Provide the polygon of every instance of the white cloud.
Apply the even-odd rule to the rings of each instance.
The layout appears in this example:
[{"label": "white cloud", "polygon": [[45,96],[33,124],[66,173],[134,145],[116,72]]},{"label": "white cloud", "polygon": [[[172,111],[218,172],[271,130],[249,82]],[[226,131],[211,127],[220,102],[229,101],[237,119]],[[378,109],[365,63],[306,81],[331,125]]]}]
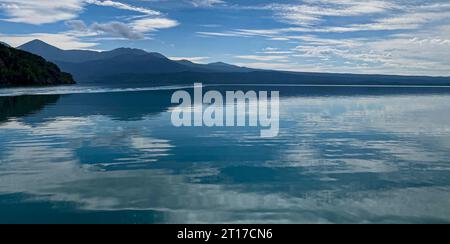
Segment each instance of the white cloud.
[{"label": "white cloud", "polygon": [[37,1],[23,0],[0,0],[0,9],[10,18],[3,19],[4,21],[33,24],[44,24],[67,20],[76,18],[83,9],[84,4],[82,0],[60,0],[56,1],[52,0],[41,0]]},{"label": "white cloud", "polygon": [[266,47],[268,48],[264,48],[261,52],[258,52],[263,54],[270,55],[277,55],[288,54],[292,54],[292,51],[285,51],[281,50],[278,48]]},{"label": "white cloud", "polygon": [[80,37],[121,38],[125,40],[134,40],[147,39],[146,34],[152,32],[162,29],[174,27],[178,25],[177,21],[165,18],[155,18],[150,16],[148,17],[142,17],[134,20],[128,23],[121,22],[115,21],[104,23],[99,23],[95,22],[89,26],[83,21],[79,20],[75,20],[66,22],[67,26],[71,27],[73,29],[70,32],[72,35]]},{"label": "white cloud", "polygon": [[221,0],[191,0],[191,4],[196,7],[211,7],[215,5],[222,4],[226,3],[225,2]]},{"label": "white cloud", "polygon": [[[301,3],[295,4],[270,4],[264,6],[246,7],[250,9],[269,10],[273,12],[275,19],[290,25],[289,27],[270,29],[239,29],[231,31],[219,32],[199,32],[206,36],[260,36],[267,37],[273,40],[288,40],[288,38],[278,35],[297,32],[320,33],[338,33],[349,32],[370,31],[417,30],[428,24],[450,19],[450,4],[446,3],[426,3],[372,0],[366,1],[334,0],[320,0],[316,1],[306,0]],[[339,21],[334,21],[334,18],[339,19]]]},{"label": "white cloud", "polygon": [[115,1],[105,0],[107,1],[93,0],[85,0],[87,3],[92,4],[99,6],[113,7],[119,9],[132,11],[137,12],[148,15],[161,15],[161,13],[157,11],[146,8],[133,6],[131,5]]},{"label": "white cloud", "polygon": [[[264,6],[248,7],[252,9],[266,10],[272,11],[276,20],[287,25],[278,28],[268,29],[255,29],[245,28],[216,32],[212,31],[204,32],[197,32],[200,36],[219,37],[242,37],[277,41],[273,45],[283,43],[283,50],[275,49],[269,49],[257,52],[253,55],[241,56],[245,59],[258,62],[244,64],[249,67],[294,70],[337,72],[428,75],[450,75],[450,62],[447,57],[450,51],[450,4],[445,2],[391,1],[371,0],[367,1],[333,0],[306,0],[293,4],[272,4]],[[283,55],[289,63],[275,62],[272,58],[258,55]],[[348,37],[350,32],[357,34],[357,38]],[[286,46],[294,46],[291,50],[286,50]]]},{"label": "white cloud", "polygon": [[[87,49],[96,46],[98,43],[82,41],[81,38],[87,37],[94,38],[94,37],[105,38],[111,37],[129,39],[133,40],[146,38],[144,34],[162,29],[174,27],[179,24],[177,21],[162,17],[155,17],[155,15],[160,15],[160,13],[146,8],[136,7],[126,4],[113,1],[81,0],[66,0],[56,1],[44,0],[40,1],[16,0],[0,0],[0,6],[10,18],[4,19],[5,21],[25,23],[38,25],[41,24],[52,23],[67,20],[66,23],[72,30],[60,33],[35,33],[16,35],[1,35],[2,40],[9,43],[14,47],[34,39],[40,39],[46,42],[64,49]],[[80,20],[73,20],[82,11],[85,4],[93,4],[99,6],[107,6],[125,10],[134,11],[145,15],[134,19],[130,22],[126,23],[115,21],[104,23],[99,23],[95,22],[89,25]]]},{"label": "white cloud", "polygon": [[346,32],[369,31],[394,30],[413,30],[418,29],[424,25],[430,23],[447,19],[450,19],[450,15],[446,12],[418,12],[416,13],[411,13],[401,14],[397,16],[393,17],[387,17],[374,20],[372,23],[366,24],[354,24],[342,27],[334,27],[320,28],[315,32]]},{"label": "white cloud", "polygon": [[235,56],[236,58],[241,59],[249,60],[264,61],[276,61],[280,62],[285,61],[290,58],[288,57],[290,56],[285,56],[267,55],[238,55],[240,56]]},{"label": "white cloud", "polygon": [[211,37],[209,36],[224,37],[241,37],[241,35],[231,32],[197,32],[200,36]]},{"label": "white cloud", "polygon": [[107,23],[95,23],[90,26],[91,31],[99,32],[99,34],[105,34],[107,35],[121,37],[132,40],[144,39],[144,34],[140,32],[136,32],[133,28],[128,25],[124,23],[118,22],[111,22]]},{"label": "white cloud", "polygon": [[440,35],[438,30],[434,30],[410,35],[397,35],[389,38],[371,39],[343,39],[339,40],[320,38],[312,36],[307,36],[302,39],[302,44],[292,50],[297,53],[292,55],[293,57],[328,60],[335,62],[338,60],[345,60],[343,64],[334,64],[335,67],[340,67],[341,71],[392,74],[441,75],[450,75],[449,67],[450,63],[447,57],[450,52],[450,41],[448,36]]},{"label": "white cloud", "polygon": [[132,21],[131,25],[134,30],[140,32],[149,32],[154,31],[159,29],[163,29],[175,27],[179,25],[179,23],[175,20],[164,18],[141,18],[143,19],[139,19]]},{"label": "white cloud", "polygon": [[25,0],[0,0],[0,9],[9,17],[2,20],[5,21],[39,25],[53,23],[61,21],[70,20],[78,17],[81,12],[83,12],[85,5],[89,4],[104,7],[111,7],[123,10],[131,11],[151,16],[158,16],[162,14],[157,11],[150,9],[131,5],[115,1],[105,0],[107,1],[93,0],[60,0],[56,1],[52,0],[41,0],[37,1]]},{"label": "white cloud", "polygon": [[271,4],[263,7],[268,10],[272,10],[280,21],[303,26],[307,26],[323,21],[323,17],[328,16],[334,17],[351,16],[357,16],[375,14],[379,14],[398,7],[396,4],[390,2],[377,0],[359,1],[355,1],[339,0],[337,1],[323,0],[317,1],[303,1],[306,3],[298,4]]}]

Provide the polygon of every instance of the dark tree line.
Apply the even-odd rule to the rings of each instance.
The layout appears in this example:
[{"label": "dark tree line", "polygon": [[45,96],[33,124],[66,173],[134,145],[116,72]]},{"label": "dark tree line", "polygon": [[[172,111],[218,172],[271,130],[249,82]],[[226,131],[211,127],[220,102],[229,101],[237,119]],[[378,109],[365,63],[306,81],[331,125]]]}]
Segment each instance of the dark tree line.
[{"label": "dark tree line", "polygon": [[16,49],[0,44],[0,85],[5,86],[39,85],[51,85],[70,84],[74,84],[75,82],[71,75],[63,72],[54,64],[45,60],[44,58],[21,50]]}]

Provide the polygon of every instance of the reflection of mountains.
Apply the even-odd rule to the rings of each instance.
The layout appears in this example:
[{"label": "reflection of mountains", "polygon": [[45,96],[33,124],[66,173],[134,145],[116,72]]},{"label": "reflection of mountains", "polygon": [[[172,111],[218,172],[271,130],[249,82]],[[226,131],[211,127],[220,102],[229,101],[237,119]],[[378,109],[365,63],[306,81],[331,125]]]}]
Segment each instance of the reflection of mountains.
[{"label": "reflection of mountains", "polygon": [[6,97],[0,97],[0,123],[8,119],[8,118],[21,117],[31,114],[35,113],[43,109],[46,105],[55,104],[59,100],[60,96],[58,95],[50,95],[46,96],[28,96]]},{"label": "reflection of mountains", "polygon": [[[35,116],[42,119],[60,117],[83,117],[95,115],[104,115],[116,120],[128,121],[129,120],[139,120],[148,115],[155,115],[165,111],[169,108],[171,100],[171,91],[146,91],[144,92],[128,92],[108,93],[74,94],[61,96],[61,99],[58,101],[57,106],[52,106]],[[36,96],[36,98],[41,97],[47,97],[45,96]]]},{"label": "reflection of mountains", "polygon": [[[8,97],[0,97],[0,121],[4,121],[9,118],[18,117],[23,117],[32,114],[38,119],[61,117],[101,115],[124,121],[131,120],[139,120],[148,115],[155,115],[166,111],[172,106],[171,101],[173,90],[159,90],[155,91],[126,92],[108,93],[95,93],[64,95],[43,95]],[[241,90],[245,91],[254,90],[256,91],[265,90],[269,91],[274,90],[280,91],[280,95],[285,98],[292,97],[315,97],[358,96],[384,96],[407,95],[429,95],[450,94],[450,89],[443,88],[421,87],[410,87],[406,88],[398,87],[312,87],[248,86],[213,86],[203,88],[204,92],[211,90],[219,90],[223,94],[228,90]],[[45,106],[56,104],[42,111]],[[191,92],[193,89],[185,89]]]}]

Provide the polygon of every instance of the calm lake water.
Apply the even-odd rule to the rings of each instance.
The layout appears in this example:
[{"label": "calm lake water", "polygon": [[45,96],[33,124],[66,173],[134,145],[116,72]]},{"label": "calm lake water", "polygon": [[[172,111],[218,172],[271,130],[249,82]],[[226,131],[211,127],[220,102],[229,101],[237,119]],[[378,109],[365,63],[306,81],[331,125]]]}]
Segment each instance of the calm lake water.
[{"label": "calm lake water", "polygon": [[[129,90],[72,87],[34,89],[33,93],[42,95],[12,96],[29,92],[28,90],[12,89],[0,91],[0,223],[269,223],[450,223],[450,88],[287,87],[276,89],[281,91],[280,114],[280,136],[266,140],[259,137],[260,128],[242,127],[200,128],[174,128],[170,120],[170,100],[173,90],[141,89]],[[249,87],[227,87],[226,89],[256,89]],[[274,87],[261,87],[256,90],[270,90]]]}]

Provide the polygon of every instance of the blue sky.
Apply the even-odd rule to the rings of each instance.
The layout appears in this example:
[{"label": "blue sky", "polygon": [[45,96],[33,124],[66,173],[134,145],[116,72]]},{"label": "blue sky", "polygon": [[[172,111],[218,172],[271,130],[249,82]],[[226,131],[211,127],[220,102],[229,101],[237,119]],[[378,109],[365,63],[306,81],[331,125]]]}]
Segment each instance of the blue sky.
[{"label": "blue sky", "polygon": [[131,47],[160,52],[174,59],[189,59],[196,62],[205,63],[220,61],[251,67],[297,71],[366,73],[424,75],[450,75],[450,2],[443,0],[420,1],[412,0],[294,0],[288,1],[244,0],[41,0],[0,0],[0,40],[15,46],[34,39],[39,39],[64,49],[79,49],[108,50],[119,47]]}]

